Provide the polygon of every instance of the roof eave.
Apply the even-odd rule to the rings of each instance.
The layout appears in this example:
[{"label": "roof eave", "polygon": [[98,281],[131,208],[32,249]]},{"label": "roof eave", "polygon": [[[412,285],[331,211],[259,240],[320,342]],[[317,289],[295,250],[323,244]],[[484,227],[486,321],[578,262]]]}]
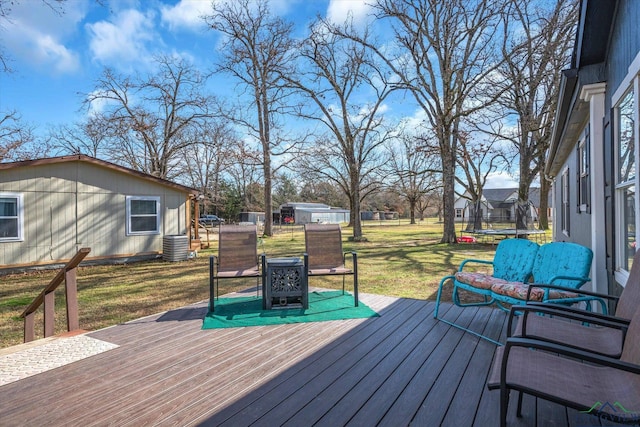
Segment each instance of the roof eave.
[{"label": "roof eave", "polygon": [[139,178],[155,182],[158,184],[178,190],[189,194],[189,196],[196,197],[201,193],[196,189],[161,178],[119,165],[112,163],[86,155],[78,154],[79,155],[59,156],[57,157],[34,159],[15,162],[0,163],[0,170],[11,169],[21,167],[28,167],[68,162],[79,161],[94,164],[123,173],[139,177]]}]

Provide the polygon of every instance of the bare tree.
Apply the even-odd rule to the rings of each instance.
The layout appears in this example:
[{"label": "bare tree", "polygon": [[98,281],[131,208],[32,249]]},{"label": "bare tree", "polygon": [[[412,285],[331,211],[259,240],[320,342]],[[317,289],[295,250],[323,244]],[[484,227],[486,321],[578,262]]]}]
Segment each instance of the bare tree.
[{"label": "bare tree", "polygon": [[377,54],[397,77],[402,87],[409,91],[426,115],[429,126],[434,130],[438,142],[442,165],[442,177],[444,224],[442,243],[456,243],[454,202],[457,146],[461,120],[494,101],[501,94],[490,90],[492,86],[491,77],[499,65],[495,45],[500,14],[504,0],[479,0],[471,2],[467,0],[378,0],[374,6],[379,17],[389,19],[396,43],[395,48],[386,45],[382,48],[362,40],[357,39]]},{"label": "bare tree", "polygon": [[416,207],[417,211],[420,215],[420,220],[424,220],[426,215],[430,212],[434,212],[438,216],[438,220],[441,221],[442,219],[442,194],[441,187],[437,187],[421,197],[418,201]]},{"label": "bare tree", "polygon": [[[384,139],[370,141],[365,143],[360,139],[356,140],[354,150],[357,157],[363,157],[367,160],[362,163],[350,164],[344,155],[344,146],[331,135],[327,135],[323,138],[320,138],[312,145],[307,148],[304,157],[298,158],[297,165],[299,169],[308,179],[319,182],[330,183],[332,187],[339,188],[348,204],[350,209],[350,223],[353,227],[353,240],[366,240],[362,235],[362,224],[360,216],[361,203],[368,195],[379,190],[382,186],[377,169],[382,162],[381,157],[382,153],[376,149],[383,144]],[[358,178],[354,180],[349,171],[357,168]],[[343,199],[335,196],[331,200],[338,200]]]},{"label": "bare tree", "polygon": [[60,154],[82,154],[98,158],[105,157],[108,149],[109,137],[112,131],[109,127],[109,120],[99,115],[95,115],[88,118],[85,122],[72,125],[61,125],[55,128],[50,129],[48,139],[53,150]]},{"label": "bare tree", "polygon": [[23,160],[41,157],[48,152],[48,145],[44,143],[35,144],[36,138],[34,134],[34,126],[27,124],[23,122],[20,114],[15,111],[0,112],[0,162],[7,161],[14,161]]},{"label": "bare tree", "polygon": [[231,74],[248,93],[248,100],[233,106],[229,118],[241,125],[259,142],[262,153],[262,163],[264,179],[264,204],[265,214],[264,235],[272,235],[272,178],[274,171],[271,157],[281,155],[278,151],[284,141],[278,136],[277,117],[285,107],[287,94],[282,83],[281,76],[290,74],[287,64],[291,62],[293,42],[291,36],[292,24],[272,15],[267,0],[235,0],[228,2],[213,2],[213,14],[204,18],[208,26],[226,35],[221,48],[222,59],[218,66],[218,70]]},{"label": "bare tree", "polygon": [[315,179],[303,173],[304,179],[299,194],[300,198],[305,201],[323,203],[333,207],[348,206],[348,200],[343,190],[332,181]]},{"label": "bare tree", "polygon": [[181,136],[189,140],[194,144],[185,144],[185,148],[181,153],[182,159],[180,163],[183,171],[181,175],[188,185],[199,190],[205,197],[202,203],[202,213],[213,213],[218,214],[224,205],[224,196],[222,188],[223,178],[223,173],[230,164],[232,157],[231,150],[237,145],[237,137],[229,126],[221,120],[210,120],[201,127],[195,128]]},{"label": "bare tree", "polygon": [[443,197],[442,188],[438,187],[429,193],[423,196],[419,201],[417,205],[417,208],[421,215],[421,219],[424,219],[425,212],[431,208],[435,211],[439,222],[443,222]]},{"label": "bare tree", "polygon": [[[297,73],[299,79],[282,76],[309,101],[299,104],[298,115],[303,118],[317,122],[328,131],[328,136],[319,140],[301,165],[315,175],[333,181],[341,187],[349,199],[350,217],[354,240],[363,240],[360,212],[360,204],[367,194],[380,186],[374,175],[380,154],[380,149],[389,134],[383,127],[382,105],[396,87],[386,82],[386,77],[376,65],[367,49],[359,43],[338,34],[345,32],[352,33],[352,25],[346,22],[340,31],[329,32],[330,24],[320,21],[311,26],[311,33],[299,50],[301,70]],[[369,38],[366,32],[360,38],[368,43]],[[360,96],[364,90],[368,95],[366,101]]]},{"label": "bare tree", "polygon": [[163,56],[157,58],[158,72],[152,75],[141,77],[120,76],[110,69],[105,69],[93,92],[85,95],[85,105],[89,108],[101,105],[104,109],[100,115],[94,118],[105,121],[102,125],[111,129],[110,142],[110,157],[118,162],[161,178],[171,178],[174,173],[175,164],[184,148],[190,145],[194,142],[182,136],[191,129],[201,127],[212,115],[212,107],[213,97],[207,94],[205,87],[206,78],[185,60],[175,57]]},{"label": "bare tree", "polygon": [[[250,147],[243,141],[236,140],[232,142],[229,152],[228,166],[226,169],[226,174],[229,178],[228,191],[236,196],[238,203],[238,208],[245,211],[257,212],[264,211],[265,208],[263,186],[259,183],[264,182],[262,164],[262,154],[259,150],[255,150]],[[258,189],[263,194],[258,194]]]},{"label": "bare tree", "polygon": [[489,139],[484,139],[481,133],[479,137],[474,138],[474,133],[468,132],[460,132],[459,139],[457,162],[464,174],[464,180],[460,176],[456,176],[456,180],[464,189],[469,198],[471,208],[470,213],[470,219],[467,225],[467,231],[478,230],[482,230],[482,201],[483,191],[489,174],[496,171],[501,164],[507,164],[506,156],[496,143],[497,137],[485,136]]},{"label": "bare tree", "polygon": [[[394,191],[390,188],[383,186],[375,192],[368,194],[362,203],[363,211],[378,212],[380,220],[396,219],[394,215],[396,213],[401,217],[406,211],[406,201],[398,192]],[[375,213],[372,219],[375,219]]]},{"label": "bare tree", "polygon": [[288,202],[293,202],[298,201],[298,190],[294,179],[291,175],[282,173],[275,177],[274,193],[273,198],[275,206],[279,206]]},{"label": "bare tree", "polygon": [[[506,16],[503,51],[504,66],[499,69],[504,78],[504,96],[500,98],[501,105],[516,116],[519,128],[515,134],[501,136],[510,138],[519,155],[519,175],[518,202],[519,208],[516,213],[516,228],[527,228],[527,218],[522,207],[527,205],[529,200],[529,189],[533,181],[545,167],[546,152],[550,143],[560,85],[561,75],[560,71],[568,65],[577,21],[578,2],[574,0],[567,1],[539,2],[531,0],[511,0]],[[547,205],[549,185],[541,179],[540,201],[540,226],[547,229]]]},{"label": "bare tree", "polygon": [[[418,207],[422,199],[440,185],[441,181],[439,175],[441,170],[439,157],[436,151],[428,149],[429,145],[424,142],[426,136],[409,135],[405,133],[395,140],[386,145],[388,152],[388,161],[383,169],[387,176],[392,179],[388,188],[405,199],[409,205],[410,219],[411,224],[416,224],[416,212],[421,211]],[[422,210],[421,218],[424,211]]]}]

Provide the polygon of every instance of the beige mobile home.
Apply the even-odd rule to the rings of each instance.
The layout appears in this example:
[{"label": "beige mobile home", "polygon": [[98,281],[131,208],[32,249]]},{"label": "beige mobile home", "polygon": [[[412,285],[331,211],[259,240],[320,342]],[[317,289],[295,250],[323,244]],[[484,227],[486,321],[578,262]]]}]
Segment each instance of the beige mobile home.
[{"label": "beige mobile home", "polygon": [[162,179],[94,158],[82,155],[68,156],[0,164],[0,268],[31,266],[56,263],[70,259],[82,247],[92,248],[88,259],[101,259],[161,255],[165,236],[187,235],[190,242],[191,207],[197,194],[196,190]]}]

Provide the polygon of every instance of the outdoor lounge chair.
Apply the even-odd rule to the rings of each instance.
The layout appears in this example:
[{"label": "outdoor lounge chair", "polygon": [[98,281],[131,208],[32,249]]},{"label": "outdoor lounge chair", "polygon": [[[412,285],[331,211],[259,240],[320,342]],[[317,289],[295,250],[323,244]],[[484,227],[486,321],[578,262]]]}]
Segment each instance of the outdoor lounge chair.
[{"label": "outdoor lounge chair", "polygon": [[351,252],[352,264],[352,268],[347,268],[346,263],[347,253],[343,252],[341,229],[338,224],[305,224],[305,245],[304,264],[309,277],[314,276],[343,275],[343,294],[345,290],[345,279],[348,274],[353,276],[354,299],[356,308],[359,305],[358,300],[358,285],[357,252]]},{"label": "outdoor lounge chair", "polygon": [[[437,295],[434,317],[446,323],[501,346],[501,343],[476,332],[438,317],[438,313],[442,290],[446,281],[453,281],[454,285],[452,297],[454,304],[461,306],[494,304],[503,310],[508,311],[507,305],[522,305],[530,301],[551,302],[568,305],[584,301],[590,309],[592,300],[599,302],[606,313],[606,305],[602,299],[593,296],[580,294],[575,291],[588,281],[593,254],[589,248],[571,242],[551,242],[540,246],[525,239],[511,239],[502,241],[498,246],[493,263],[479,260],[464,260],[455,276],[445,276],[441,281]],[[493,264],[493,275],[463,272],[464,267],[472,262]],[[484,301],[471,303],[461,303],[458,293],[460,289],[475,293],[483,297]],[[564,286],[560,289],[537,287],[537,283]]]},{"label": "outdoor lounge chair", "polygon": [[244,278],[249,277],[256,278],[256,293],[258,294],[262,277],[260,263],[257,253],[257,230],[255,226],[221,225],[219,231],[219,246],[218,255],[210,257],[210,277],[209,281],[210,289],[210,296],[209,309],[214,312],[214,300],[218,294],[219,279]]},{"label": "outdoor lounge chair", "polygon": [[[638,424],[640,420],[640,311],[635,311],[624,340],[621,358],[617,359],[545,341],[526,338],[514,337],[507,339],[505,346],[497,347],[487,385],[490,390],[500,388],[500,426],[506,426],[507,411],[511,389],[519,392],[517,416],[522,418],[522,398],[524,393],[582,411],[577,416],[595,415],[599,418],[618,422]],[[513,307],[510,316],[514,315],[518,307]]]},{"label": "outdoor lounge chair", "polygon": [[[533,264],[540,245],[525,239],[507,239],[501,241],[497,246],[493,261],[473,259],[464,260],[460,265],[458,271],[453,275],[445,276],[440,282],[437,294],[434,318],[498,344],[494,341],[473,331],[438,317],[443,288],[446,282],[453,282],[452,299],[453,303],[461,307],[490,305],[495,303],[491,289],[492,285],[498,283],[527,282],[532,274]],[[476,302],[462,303],[459,294],[460,289],[473,293],[482,297],[482,301]],[[492,273],[482,273],[473,271],[478,265],[492,267]]]},{"label": "outdoor lounge chair", "polygon": [[[532,271],[532,283],[494,283],[491,287],[491,295],[497,301],[499,306],[504,308],[504,303],[513,305],[524,304],[529,301],[536,301],[560,303],[567,305],[585,301],[590,308],[591,301],[601,301],[602,309],[606,312],[606,304],[597,298],[578,294],[572,291],[578,289],[591,279],[589,277],[593,255],[591,249],[578,244],[567,242],[552,242],[540,246],[535,256]],[[545,288],[534,285],[538,283],[549,285],[557,285],[567,289],[556,289],[549,287]]]},{"label": "outdoor lounge chair", "polygon": [[[522,315],[518,316],[515,330],[512,329],[511,321],[516,317],[510,317],[507,331],[509,336],[519,336],[529,338],[541,339],[590,351],[616,358],[621,356],[624,339],[630,320],[640,303],[640,251],[634,257],[632,268],[624,288],[620,296],[605,295],[586,291],[572,291],[580,294],[616,301],[615,314],[612,316],[555,304],[535,303],[522,306],[518,310]],[[535,315],[542,314],[547,316]]]}]

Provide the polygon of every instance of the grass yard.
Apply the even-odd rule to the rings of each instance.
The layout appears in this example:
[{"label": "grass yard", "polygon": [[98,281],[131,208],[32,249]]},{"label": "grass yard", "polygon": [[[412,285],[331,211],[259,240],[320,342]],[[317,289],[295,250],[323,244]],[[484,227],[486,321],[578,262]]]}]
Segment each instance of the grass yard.
[{"label": "grass yard", "polygon": [[[171,263],[160,260],[123,265],[95,266],[80,266],[78,273],[78,294],[81,329],[94,330],[208,299],[208,257],[216,252],[217,247],[213,241],[212,248],[201,250],[197,259]],[[442,277],[453,272],[462,260],[468,258],[492,259],[495,246],[476,244],[443,245],[438,243],[442,232],[442,225],[431,222],[411,225],[406,222],[393,221],[366,223],[362,230],[368,242],[344,242],[344,251],[355,250],[358,254],[360,292],[419,299],[435,299],[438,283]],[[3,276],[0,283],[0,348],[23,343],[23,320],[20,315],[26,307],[55,275],[56,271],[39,271],[31,273]],[[277,229],[276,236],[261,239],[258,252],[264,251],[269,257],[288,256],[302,256],[304,249],[304,234],[300,225]],[[66,320],[63,284],[56,293],[56,334],[66,331]],[[253,279],[220,280],[220,294],[243,289],[254,285]],[[315,277],[310,279],[310,286],[337,288],[342,286],[342,278]],[[42,334],[42,318],[36,317],[36,334]],[[351,229],[343,228],[344,240],[351,235]],[[42,316],[42,307],[37,314]]]}]

